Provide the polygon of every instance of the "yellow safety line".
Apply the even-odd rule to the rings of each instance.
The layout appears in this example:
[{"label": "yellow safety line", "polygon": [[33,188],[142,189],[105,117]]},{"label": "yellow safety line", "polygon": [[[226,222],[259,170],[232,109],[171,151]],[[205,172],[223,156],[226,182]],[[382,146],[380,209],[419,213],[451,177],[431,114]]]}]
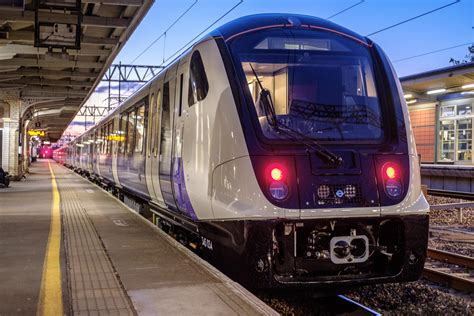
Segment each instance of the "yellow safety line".
[{"label": "yellow safety line", "polygon": [[55,176],[53,170],[49,161],[48,162],[52,180],[52,196],[51,223],[43,269],[43,273],[37,312],[37,316],[50,315],[63,315],[62,287],[61,280],[60,252],[61,238],[60,198]]}]

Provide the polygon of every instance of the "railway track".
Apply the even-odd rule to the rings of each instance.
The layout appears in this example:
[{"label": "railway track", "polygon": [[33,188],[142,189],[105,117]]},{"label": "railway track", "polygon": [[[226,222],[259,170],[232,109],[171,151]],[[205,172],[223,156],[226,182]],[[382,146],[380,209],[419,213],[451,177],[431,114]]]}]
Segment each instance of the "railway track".
[{"label": "railway track", "polygon": [[342,304],[349,304],[353,306],[353,309],[351,313],[345,313],[342,315],[378,315],[376,316],[382,315],[382,314],[374,310],[355,301],[347,297],[342,295],[337,295],[340,300]]},{"label": "railway track", "polygon": [[[425,265],[423,273],[424,277],[429,280],[463,292],[472,293],[474,292],[474,277],[471,270],[474,269],[474,258],[436,249],[429,248],[427,252],[427,257],[433,259]],[[460,272],[455,271],[460,267],[464,267],[464,271]]]},{"label": "railway track", "polygon": [[474,193],[461,192],[455,191],[444,190],[434,189],[428,189],[427,192],[428,194],[436,196],[440,196],[454,198],[458,198],[468,200],[474,200]]}]

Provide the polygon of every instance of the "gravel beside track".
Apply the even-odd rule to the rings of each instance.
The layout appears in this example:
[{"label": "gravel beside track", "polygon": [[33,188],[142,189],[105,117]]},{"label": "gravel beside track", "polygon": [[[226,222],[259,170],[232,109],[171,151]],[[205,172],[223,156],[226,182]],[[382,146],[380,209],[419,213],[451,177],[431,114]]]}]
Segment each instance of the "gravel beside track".
[{"label": "gravel beside track", "polygon": [[[464,222],[460,223],[458,217],[458,211],[455,209],[438,210],[434,210],[430,211],[430,225],[451,225],[461,227],[474,227],[474,208],[463,208],[463,221]],[[463,200],[456,198],[441,197],[437,196],[428,195],[427,199],[430,205],[446,204],[451,203],[468,202],[470,201]]]},{"label": "gravel beside track", "polygon": [[423,280],[415,282],[399,284],[380,284],[362,287],[347,294],[348,297],[355,300],[380,312],[384,315],[474,315],[474,302],[472,296],[456,293],[452,290],[440,287]]},{"label": "gravel beside track", "polygon": [[451,252],[467,256],[474,257],[474,244],[470,243],[462,243],[451,241],[447,241],[440,238],[430,238],[429,241],[428,245],[433,248]]}]

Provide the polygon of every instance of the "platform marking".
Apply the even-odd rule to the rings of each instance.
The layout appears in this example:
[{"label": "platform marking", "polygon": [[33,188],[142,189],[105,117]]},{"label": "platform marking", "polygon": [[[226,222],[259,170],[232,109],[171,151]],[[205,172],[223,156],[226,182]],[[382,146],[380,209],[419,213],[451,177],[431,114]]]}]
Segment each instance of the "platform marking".
[{"label": "platform marking", "polygon": [[62,287],[61,280],[60,252],[61,238],[60,198],[56,180],[53,170],[49,161],[47,162],[50,170],[52,182],[52,199],[50,232],[49,233],[43,270],[43,273],[37,312],[37,316],[50,315],[63,315]]}]

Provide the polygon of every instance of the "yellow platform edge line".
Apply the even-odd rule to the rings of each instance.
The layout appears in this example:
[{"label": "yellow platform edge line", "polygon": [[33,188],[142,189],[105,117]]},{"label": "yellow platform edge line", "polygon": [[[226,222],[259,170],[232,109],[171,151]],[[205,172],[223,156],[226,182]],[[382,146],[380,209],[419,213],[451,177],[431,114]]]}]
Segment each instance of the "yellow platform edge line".
[{"label": "yellow platform edge line", "polygon": [[37,311],[37,316],[50,315],[63,315],[62,287],[61,278],[60,252],[61,242],[61,225],[60,202],[60,197],[54,172],[49,161],[48,164],[51,175],[52,187],[52,196],[51,219],[50,229],[43,268],[43,272]]}]

